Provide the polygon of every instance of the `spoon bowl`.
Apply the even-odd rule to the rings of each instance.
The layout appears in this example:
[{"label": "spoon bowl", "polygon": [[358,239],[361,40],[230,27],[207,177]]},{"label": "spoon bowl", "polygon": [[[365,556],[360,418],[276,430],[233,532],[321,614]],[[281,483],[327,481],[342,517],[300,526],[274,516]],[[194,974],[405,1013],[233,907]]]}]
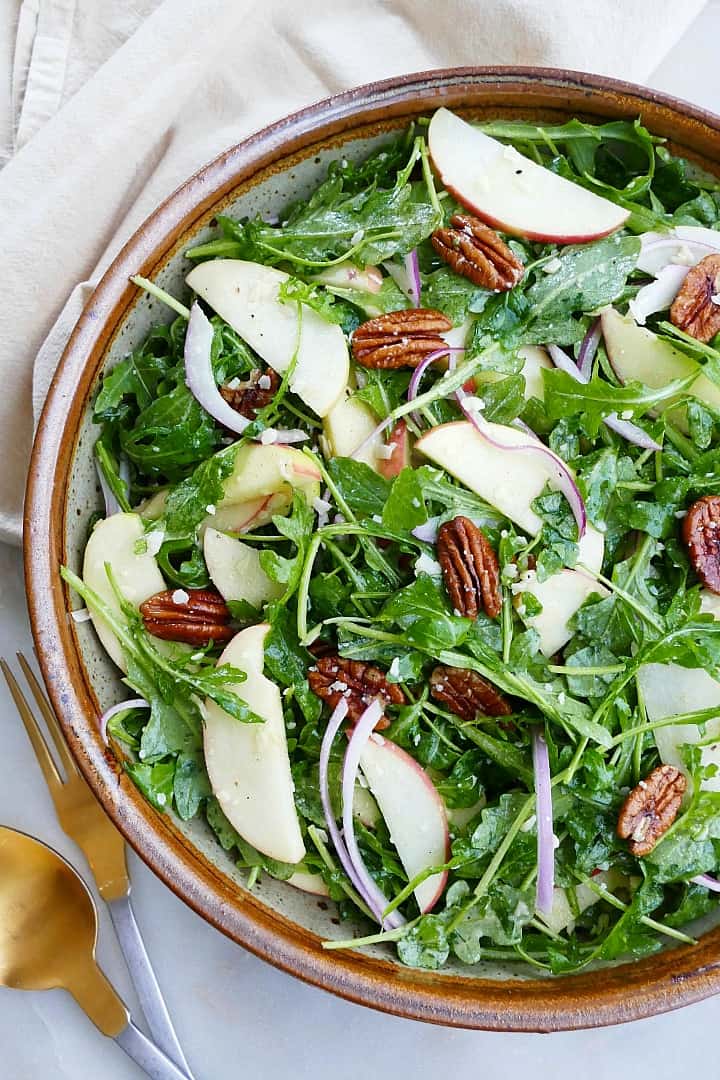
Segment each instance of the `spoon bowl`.
[{"label": "spoon bowl", "polygon": [[47,845],[21,832],[0,826],[0,984],[11,988],[27,990],[67,989],[104,1034],[115,1037],[127,1026],[129,1018],[125,1007],[96,964],[97,914],[93,898],[82,880],[70,864]]}]

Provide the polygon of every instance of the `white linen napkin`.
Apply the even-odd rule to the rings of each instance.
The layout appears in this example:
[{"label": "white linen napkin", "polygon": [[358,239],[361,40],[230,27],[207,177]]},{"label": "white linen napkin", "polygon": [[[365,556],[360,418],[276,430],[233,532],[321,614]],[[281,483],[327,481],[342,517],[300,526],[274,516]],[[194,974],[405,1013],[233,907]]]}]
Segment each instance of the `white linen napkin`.
[{"label": "white linen napkin", "polygon": [[20,542],[23,491],[33,429],[63,346],[95,282],[129,235],[167,194],[205,162],[261,126],[326,95],[390,75],[456,65],[517,64],[565,67],[643,81],[704,6],[704,0],[429,0],[304,0],[297,5],[270,0],[133,0],[4,0],[0,14],[0,68],[8,73],[0,110],[0,241],[4,284],[0,315],[0,457],[0,540]]}]

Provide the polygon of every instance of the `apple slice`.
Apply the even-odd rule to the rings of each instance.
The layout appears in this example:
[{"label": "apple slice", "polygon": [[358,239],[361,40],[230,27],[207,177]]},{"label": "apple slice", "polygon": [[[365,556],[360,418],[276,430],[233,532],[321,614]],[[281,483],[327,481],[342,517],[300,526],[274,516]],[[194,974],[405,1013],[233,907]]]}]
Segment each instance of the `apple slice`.
[{"label": "apple slice", "polygon": [[[574,887],[575,898],[578,908],[574,910],[571,906],[567,896],[567,890],[556,887],[553,891],[552,909],[547,913],[538,913],[538,916],[546,926],[556,934],[562,933],[565,929],[573,927],[577,916],[576,912],[580,914],[595,904],[602,898],[585,883],[580,883]],[[611,892],[626,881],[618,872],[613,870],[599,872],[593,876],[593,882],[600,888],[605,887]]]},{"label": "apple slice", "polygon": [[[416,448],[530,534],[535,535],[542,526],[542,520],[531,507],[532,502],[541,494],[547,482],[552,482],[552,456],[566,468],[559,458],[546,448],[547,453],[523,454],[506,451],[490,444],[469,421],[457,421],[436,426],[418,440]],[[534,436],[510,426],[487,423],[489,437],[508,447],[538,447],[538,441]]]},{"label": "apple slice", "polygon": [[248,503],[278,493],[288,493],[292,497],[292,489],[300,489],[310,503],[319,494],[321,475],[316,465],[299,450],[284,445],[248,443],[240,447],[234,458],[233,471],[223,484],[223,496],[217,507]]},{"label": "apple slice", "polygon": [[300,870],[293,873],[286,883],[300,890],[309,894],[321,897],[329,897],[330,893],[324,880],[320,874],[315,873],[304,870]]},{"label": "apple slice", "polygon": [[[133,513],[117,513],[98,522],[91,533],[84,554],[83,581],[98,594],[122,621],[120,607],[105,570],[105,564],[109,563],[122,595],[136,607],[151,596],[166,589],[165,582],[154,557],[148,552],[138,553],[135,546],[144,539],[145,532],[140,515]],[[125,672],[126,668],[124,655],[119,642],[106,622],[91,611],[91,618],[98,637],[112,660]]]},{"label": "apple slice", "polygon": [[[676,379],[686,378],[694,371],[698,371],[698,377],[691,385],[689,392],[695,397],[716,409],[720,407],[720,387],[703,374],[700,365],[646,328],[637,325],[631,316],[623,316],[612,307],[605,307],[600,315],[605,345],[611,366],[621,383],[636,380],[652,388],[661,388]],[[673,411],[673,420],[687,433],[685,408]],[[663,411],[672,408],[672,400],[663,404]]]},{"label": "apple slice", "polygon": [[203,541],[203,552],[210,578],[224,599],[228,601],[246,601],[256,608],[282,595],[283,588],[268,577],[261,566],[259,550],[214,528],[206,528]]},{"label": "apple slice", "polygon": [[596,239],[608,235],[622,226],[629,216],[628,211],[543,167],[489,136],[445,108],[440,108],[434,113],[429,127],[428,140],[431,159],[445,187],[459,202],[490,224],[506,232],[536,240],[573,243]]},{"label": "apple slice", "polygon": [[667,664],[650,663],[640,667],[637,678],[649,721],[654,722],[677,714],[718,707],[718,716],[706,722],[703,729],[697,725],[672,725],[655,729],[654,736],[662,762],[675,766],[687,775],[687,770],[681,755],[681,747],[686,744],[693,744],[717,737],[718,741],[702,748],[701,761],[703,766],[715,765],[719,768],[716,775],[702,781],[701,789],[711,791],[720,791],[720,683],[702,669],[689,669],[673,663]]},{"label": "apple slice", "polygon": [[326,415],[346,388],[349,371],[349,358],[345,338],[339,326],[328,322],[310,307],[303,306],[300,328],[297,305],[279,300],[279,290],[290,276],[279,270],[256,263],[239,260],[216,259],[202,263],[193,269],[186,278],[188,285],[215,311],[279,374],[284,374],[297,350],[296,366],[290,382],[290,389],[321,417]]},{"label": "apple slice", "polygon": [[[403,866],[410,880],[424,869],[446,863],[450,854],[448,823],[445,805],[428,775],[411,756],[390,740],[375,736],[368,741],[360,760],[360,767],[377,802]],[[447,872],[442,872],[425,879],[414,891],[421,912],[429,912],[441,895],[447,880]]]},{"label": "apple slice", "polygon": [[[551,361],[545,349],[539,346],[523,346],[518,349],[518,354],[523,360],[522,373],[525,379],[524,398],[528,400],[533,397],[543,401],[544,395],[544,386],[542,374],[543,369],[552,370],[554,366]],[[487,370],[474,377],[477,388],[481,393],[483,383],[490,383],[499,381],[507,377],[504,373]]]},{"label": "apple slice", "polygon": [[378,472],[387,479],[394,479],[410,463],[411,453],[410,437],[406,421],[402,419],[395,424],[390,433],[387,441],[379,454],[378,463]]},{"label": "apple slice", "polygon": [[270,494],[245,502],[233,503],[216,508],[215,513],[206,517],[201,525],[201,532],[208,527],[214,527],[225,533],[241,534],[268,524],[274,515],[286,515],[292,504],[292,490],[288,488],[284,491]]},{"label": "apple slice", "polygon": [[564,569],[542,582],[538,582],[535,570],[527,571],[512,588],[516,606],[522,612],[525,594],[531,594],[543,605],[540,614],[524,618],[525,625],[537,631],[540,638],[540,651],[547,657],[552,656],[568,642],[574,634],[567,624],[589,596],[595,593],[606,597],[607,589],[582,571]]},{"label": "apple slice", "polygon": [[329,457],[349,457],[370,438],[367,444],[357,456],[358,460],[378,471],[378,454],[383,444],[382,435],[377,435],[370,439],[379,424],[372,410],[360,399],[345,392],[324,417],[323,426]]},{"label": "apple slice", "polygon": [[242,837],[259,851],[278,861],[294,864],[303,860],[305,850],[293,797],[294,788],[289,761],[280,691],[263,673],[265,638],[270,628],[268,624],[260,624],[243,629],[228,643],[217,664],[229,664],[246,672],[246,681],[229,686],[265,721],[261,724],[245,724],[230,716],[210,699],[205,700],[204,750],[211,787],[227,818]]}]

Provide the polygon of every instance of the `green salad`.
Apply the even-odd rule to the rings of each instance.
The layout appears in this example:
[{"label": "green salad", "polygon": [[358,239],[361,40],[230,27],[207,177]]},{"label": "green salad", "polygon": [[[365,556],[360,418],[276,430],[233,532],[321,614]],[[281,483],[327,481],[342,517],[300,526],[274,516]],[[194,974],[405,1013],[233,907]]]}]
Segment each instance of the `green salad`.
[{"label": "green salad", "polygon": [[716,907],[720,886],[720,488],[720,182],[669,150],[638,122],[546,125],[500,120],[476,125],[443,108],[365,157],[334,160],[307,198],[251,221],[219,216],[214,238],[187,250],[186,288],[176,297],[140,277],[158,318],[143,343],[104,375],[94,404],[95,456],[107,510],[90,531],[80,576],[64,566],[61,574],[83,605],[73,613],[81,636],[87,616],[131,693],[102,716],[102,730],[137,787],[158,811],[204,820],[253,888],[265,874],[336,904],[341,930],[328,949],[389,941],[403,964],[435,969],[449,962],[515,961],[556,975],[694,940],[692,923]]}]

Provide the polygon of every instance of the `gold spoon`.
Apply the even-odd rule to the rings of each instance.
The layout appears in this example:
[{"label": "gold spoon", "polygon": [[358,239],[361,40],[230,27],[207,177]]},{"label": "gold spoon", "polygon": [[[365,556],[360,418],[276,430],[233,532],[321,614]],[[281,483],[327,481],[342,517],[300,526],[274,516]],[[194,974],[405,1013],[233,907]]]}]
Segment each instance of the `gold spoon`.
[{"label": "gold spoon", "polygon": [[0,825],[0,985],[23,990],[44,990],[62,987],[68,991],[102,1033],[112,1038],[155,1080],[187,1080],[187,1075],[176,1067],[132,1022],[127,1009],[98,966],[94,956],[97,934],[97,914],[93,898],[77,872],[55,851],[35,838]]}]

